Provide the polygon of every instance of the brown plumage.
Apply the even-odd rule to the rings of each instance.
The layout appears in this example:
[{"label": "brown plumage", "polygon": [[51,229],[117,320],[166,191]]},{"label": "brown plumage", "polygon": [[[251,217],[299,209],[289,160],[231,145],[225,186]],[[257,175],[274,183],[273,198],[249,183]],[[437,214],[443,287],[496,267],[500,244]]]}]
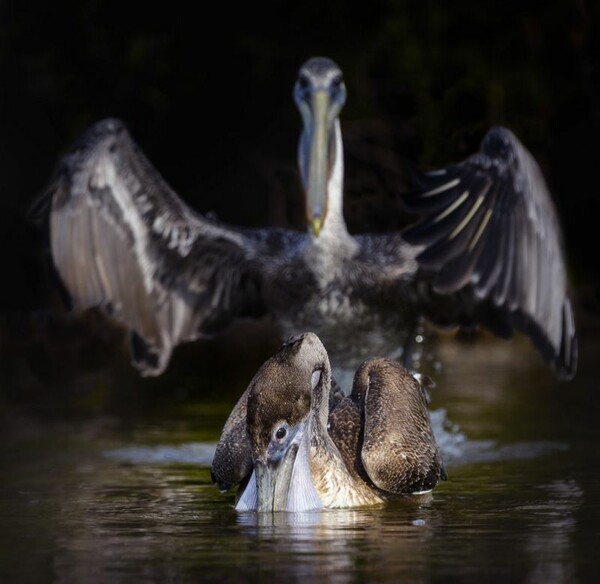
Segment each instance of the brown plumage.
[{"label": "brown plumage", "polygon": [[446,476],[430,423],[425,392],[419,381],[405,369],[395,362],[379,358],[365,361],[356,372],[352,394],[337,405],[331,412],[329,418],[329,432],[343,457],[348,469],[363,481],[385,493],[409,493],[431,490],[440,478],[445,480]]},{"label": "brown plumage", "polygon": [[224,490],[238,483],[243,484],[237,509],[282,510],[305,510],[321,506],[331,508],[379,504],[392,497],[429,491],[446,476],[431,427],[423,388],[409,372],[394,362],[386,359],[368,359],[356,373],[352,394],[348,397],[331,399],[331,369],[325,348],[315,334],[306,333],[292,338],[283,345],[276,355],[263,365],[234,409],[226,424],[214,458],[212,469],[213,480]]}]

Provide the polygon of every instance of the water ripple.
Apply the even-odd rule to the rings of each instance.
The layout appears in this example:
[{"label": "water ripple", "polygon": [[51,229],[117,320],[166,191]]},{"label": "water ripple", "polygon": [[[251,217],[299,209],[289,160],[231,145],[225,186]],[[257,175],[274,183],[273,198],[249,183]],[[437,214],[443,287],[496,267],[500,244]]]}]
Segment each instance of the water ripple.
[{"label": "water ripple", "polygon": [[133,464],[170,464],[174,463],[189,464],[196,464],[204,466],[210,466],[213,459],[216,447],[216,443],[193,442],[174,446],[160,445],[152,447],[144,446],[131,446],[111,450],[104,453],[105,456],[122,462],[127,462]]}]

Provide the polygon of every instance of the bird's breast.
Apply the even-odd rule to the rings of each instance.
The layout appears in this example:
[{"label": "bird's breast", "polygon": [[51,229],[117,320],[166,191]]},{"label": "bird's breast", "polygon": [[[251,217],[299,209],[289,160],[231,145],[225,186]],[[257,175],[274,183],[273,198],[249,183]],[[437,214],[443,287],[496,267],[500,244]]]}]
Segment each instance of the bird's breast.
[{"label": "bird's breast", "polygon": [[311,472],[315,488],[325,508],[342,508],[371,506],[384,503],[385,499],[364,483],[353,478],[343,466],[341,462],[331,458],[322,456],[313,447],[311,457]]},{"label": "bird's breast", "polygon": [[336,259],[323,254],[314,254],[310,256],[299,255],[291,258],[272,272],[266,284],[267,304],[272,315],[278,323],[284,337],[307,331],[316,332],[328,347],[334,366],[355,367],[366,358],[373,355],[388,356],[396,352],[405,342],[406,331],[411,329],[413,314],[408,286],[403,281],[386,277],[388,273],[375,262],[368,263],[349,259]]}]

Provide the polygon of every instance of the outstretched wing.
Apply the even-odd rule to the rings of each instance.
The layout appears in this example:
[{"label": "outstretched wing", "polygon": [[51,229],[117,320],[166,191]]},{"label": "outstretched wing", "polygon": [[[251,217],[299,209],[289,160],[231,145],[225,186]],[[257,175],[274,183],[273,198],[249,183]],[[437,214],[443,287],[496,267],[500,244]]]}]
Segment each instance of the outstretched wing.
[{"label": "outstretched wing", "polygon": [[190,210],[169,187],[138,148],[121,122],[109,118],[91,127],[63,160],[47,195],[51,197],[50,238],[53,261],[76,307],[82,309],[98,305],[130,329],[132,354],[135,365],[146,375],[159,375],[167,366],[173,348],[179,343],[216,330],[235,316],[262,312],[260,271],[252,258],[256,250],[251,237],[207,220]]},{"label": "outstretched wing", "polygon": [[542,174],[533,157],[510,131],[496,126],[485,135],[480,151],[463,162],[424,175],[420,191],[406,195],[405,202],[408,209],[423,215],[422,219],[402,233],[407,243],[424,247],[416,259],[432,278],[435,292],[446,295],[458,292],[465,309],[496,331],[508,335],[514,327],[528,334],[546,359],[552,363],[560,377],[571,378],[576,372],[577,348],[573,312],[567,293],[567,281],[559,222]]}]

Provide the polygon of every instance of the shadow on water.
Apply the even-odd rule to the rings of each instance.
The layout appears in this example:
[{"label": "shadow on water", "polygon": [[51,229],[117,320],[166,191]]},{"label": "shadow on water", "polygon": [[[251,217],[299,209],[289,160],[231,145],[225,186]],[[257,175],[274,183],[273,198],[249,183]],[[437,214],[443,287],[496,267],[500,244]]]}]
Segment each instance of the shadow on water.
[{"label": "shadow on water", "polygon": [[52,372],[48,382],[29,369],[31,345],[25,345],[2,360],[0,527],[0,581],[160,581],[235,580],[422,581],[497,581],[560,582],[589,580],[597,567],[600,478],[598,471],[600,438],[596,419],[600,399],[596,391],[598,339],[583,339],[580,373],[572,383],[558,383],[522,338],[508,344],[482,336],[473,343],[442,339],[437,349],[443,369],[434,374],[437,385],[432,391],[431,414],[450,477],[427,501],[399,500],[378,508],[275,515],[237,514],[233,509],[233,493],[222,495],[211,482],[208,466],[224,420],[254,372],[278,344],[268,325],[251,329],[244,326],[211,343],[181,347],[166,375],[158,379],[142,379],[130,368],[119,337],[104,361],[71,371]]}]

